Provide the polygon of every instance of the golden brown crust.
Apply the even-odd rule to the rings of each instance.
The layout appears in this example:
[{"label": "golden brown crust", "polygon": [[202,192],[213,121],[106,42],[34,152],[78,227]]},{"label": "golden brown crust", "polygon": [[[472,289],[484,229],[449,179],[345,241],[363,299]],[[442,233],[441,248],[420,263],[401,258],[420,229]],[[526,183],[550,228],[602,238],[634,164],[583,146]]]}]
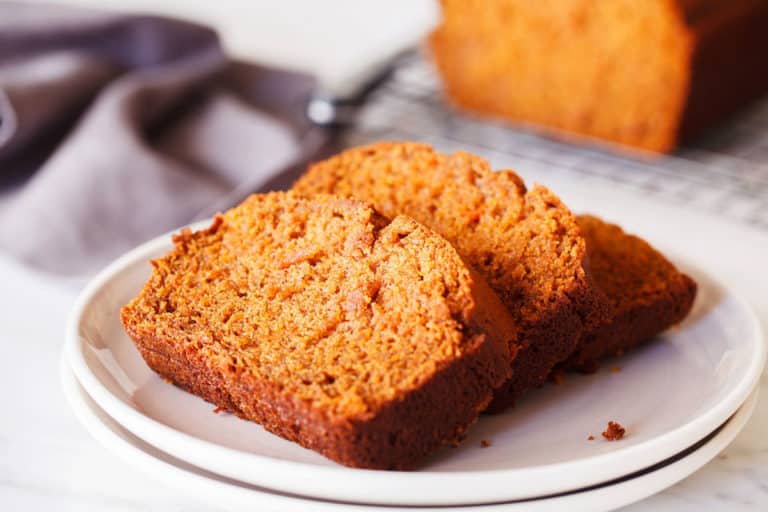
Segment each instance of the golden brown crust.
[{"label": "golden brown crust", "polygon": [[481,274],[505,304],[518,328],[514,345],[521,345],[513,365],[513,378],[497,391],[491,411],[503,410],[525,391],[543,383],[553,366],[570,355],[584,330],[604,321],[606,312],[602,296],[591,283],[585,268],[586,248],[574,216],[554,194],[538,184],[529,190],[512,170],[493,172],[484,159],[466,153],[442,154],[423,144],[409,143],[381,143],[349,150],[313,166],[293,187],[300,194],[330,193],[370,201],[384,216],[409,215],[437,232],[454,245],[463,258]]},{"label": "golden brown crust", "polygon": [[610,320],[587,333],[576,351],[566,362],[564,366],[589,372],[596,368],[599,360],[605,357],[620,354],[641,343],[649,340],[669,327],[683,320],[691,310],[696,293],[696,283],[688,276],[680,272],[660,253],[642,239],[626,233],[618,226],[607,223],[593,216],[581,215],[578,220],[586,240],[590,257],[591,271],[596,283],[604,292],[614,310]]},{"label": "golden brown crust", "polygon": [[[185,231],[174,238],[175,250],[154,262],[153,274],[140,294],[120,312],[122,323],[150,367],[164,377],[220,407],[263,425],[267,429],[348,466],[375,468],[410,468],[441,445],[457,442],[491,398],[492,389],[509,377],[510,351],[509,333],[499,329],[511,324],[497,298],[469,271],[449,243],[409,218],[398,217],[388,222],[363,203],[321,195],[310,201],[284,192],[250,197],[244,204],[217,218],[209,229],[194,233]],[[488,312],[501,317],[499,322],[489,323]]]},{"label": "golden brown crust", "polygon": [[235,374],[212,367],[203,354],[141,334],[131,334],[149,367],[182,388],[240,417],[260,424],[270,432],[292,441],[347,466],[376,469],[412,469],[439,447],[459,443],[490,399],[490,386],[477,376],[499,377],[501,370],[496,363],[502,357],[490,343],[478,343],[479,347],[436,374],[422,389],[384,407],[370,420],[334,420],[283,393],[275,386],[244,374]]}]

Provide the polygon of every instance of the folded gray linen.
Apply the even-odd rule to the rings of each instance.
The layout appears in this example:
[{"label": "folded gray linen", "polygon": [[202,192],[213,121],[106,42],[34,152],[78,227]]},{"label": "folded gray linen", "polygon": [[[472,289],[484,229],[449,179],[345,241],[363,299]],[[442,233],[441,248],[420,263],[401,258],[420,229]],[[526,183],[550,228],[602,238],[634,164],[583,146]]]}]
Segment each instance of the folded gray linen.
[{"label": "folded gray linen", "polygon": [[42,271],[87,275],[126,250],[158,234],[226,208],[257,188],[282,188],[310,159],[319,157],[330,140],[329,132],[311,125],[303,111],[315,81],[309,76],[228,60],[214,31],[196,24],[159,17],[126,15],[52,6],[0,3],[0,250]]}]

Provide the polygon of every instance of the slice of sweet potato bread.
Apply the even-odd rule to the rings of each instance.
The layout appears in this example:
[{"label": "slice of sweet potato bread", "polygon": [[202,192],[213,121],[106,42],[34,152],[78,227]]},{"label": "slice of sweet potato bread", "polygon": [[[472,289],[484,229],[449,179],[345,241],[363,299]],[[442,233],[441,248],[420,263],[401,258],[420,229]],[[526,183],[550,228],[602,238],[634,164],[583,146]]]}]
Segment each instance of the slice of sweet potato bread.
[{"label": "slice of sweet potato bread", "polygon": [[502,304],[478,276],[474,276],[448,242],[414,220],[400,215],[389,221],[361,202],[327,196],[303,199],[287,192],[252,196],[241,205],[216,218],[210,228],[194,233],[187,230],[174,237],[175,248],[167,255],[154,261],[152,275],[137,297],[121,310],[121,322],[151,368],[181,387],[221,407],[345,465],[369,468],[410,468],[440,446],[457,442],[491,399],[493,389],[509,378],[516,329]]},{"label": "slice of sweet potato bread", "polygon": [[607,305],[585,270],[587,256],[585,243],[575,218],[559,198],[541,185],[527,190],[521,179],[512,171],[493,172],[485,159],[466,153],[442,154],[422,143],[381,143],[352,149],[312,166],[293,188],[300,194],[330,193],[369,201],[381,213],[388,217],[405,214],[426,225],[450,241],[466,261],[483,276],[500,297],[515,321],[519,333],[513,344],[521,347],[512,367],[513,377],[495,393],[491,411],[503,410],[525,391],[544,382],[552,368],[571,355],[585,331],[605,320]]},{"label": "slice of sweet potato bread", "polygon": [[593,371],[601,358],[619,354],[654,337],[669,327],[682,321],[691,310],[697,289],[696,283],[688,276],[681,272],[658,251],[641,238],[626,233],[618,226],[589,215],[579,215],[577,219],[586,240],[592,276],[611,304],[613,311],[608,321],[587,333],[576,351],[566,362],[564,366],[584,371]]}]

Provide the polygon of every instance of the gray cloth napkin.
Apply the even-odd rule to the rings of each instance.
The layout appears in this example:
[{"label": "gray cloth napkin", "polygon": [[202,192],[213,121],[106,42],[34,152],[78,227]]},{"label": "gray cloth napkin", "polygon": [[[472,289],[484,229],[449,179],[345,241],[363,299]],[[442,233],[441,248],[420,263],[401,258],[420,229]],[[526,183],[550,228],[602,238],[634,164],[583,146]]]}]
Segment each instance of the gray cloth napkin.
[{"label": "gray cloth napkin", "polygon": [[159,17],[118,15],[71,8],[0,3],[0,250],[40,269],[57,273],[91,273],[124,251],[156,235],[230,207],[256,189],[285,188],[310,159],[317,158],[328,146],[329,132],[311,125],[304,116],[306,101],[314,84],[311,77],[227,60],[214,31],[198,25]]}]

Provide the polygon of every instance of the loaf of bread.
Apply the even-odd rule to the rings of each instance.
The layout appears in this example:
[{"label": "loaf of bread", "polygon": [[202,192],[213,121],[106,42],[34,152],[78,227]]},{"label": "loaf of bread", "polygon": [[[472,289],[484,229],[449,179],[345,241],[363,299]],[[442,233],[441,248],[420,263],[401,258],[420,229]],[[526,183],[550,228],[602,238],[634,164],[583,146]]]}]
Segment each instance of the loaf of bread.
[{"label": "loaf of bread", "polygon": [[670,152],[684,139],[696,134],[768,91],[768,2],[761,0],[571,0],[545,1],[515,0],[442,0],[443,20],[430,39],[430,47],[449,98],[460,108],[542,128],[550,132],[602,140],[655,152]]},{"label": "loaf of bread", "polygon": [[529,190],[513,171],[492,172],[486,160],[466,153],[440,154],[427,145],[412,143],[381,143],[375,145],[352,149],[312,166],[294,186],[294,191],[301,194],[329,193],[368,201],[387,218],[404,213],[429,227],[450,241],[466,261],[480,273],[500,297],[515,321],[519,333],[512,345],[521,347],[512,365],[512,378],[496,392],[490,411],[502,411],[525,391],[544,382],[552,369],[574,351],[584,332],[606,320],[607,305],[585,270],[586,246],[575,218],[564,204],[550,191],[538,185]]},{"label": "loaf of bread", "polygon": [[589,372],[597,368],[599,360],[608,356],[618,355],[643,342],[650,340],[666,329],[682,321],[691,310],[697,289],[696,283],[688,276],[682,273],[660,253],[642,239],[626,233],[618,226],[604,222],[594,216],[580,215],[577,219],[586,240],[591,272],[595,282],[606,295],[612,308],[611,316],[606,322],[585,335],[578,348],[565,363],[565,367]]},{"label": "loaf of bread", "polygon": [[153,262],[152,276],[135,299],[121,310],[121,322],[151,368],[177,385],[241,417],[255,421],[268,430],[345,465],[364,468],[411,468],[440,446],[457,442],[491,400],[492,390],[508,379],[517,336],[515,324],[491,289],[467,267],[448,241],[404,215],[387,220],[364,203],[322,195],[306,200],[287,192],[252,196],[241,205],[216,218],[210,228],[194,233],[186,230],[174,237],[174,250]]}]

